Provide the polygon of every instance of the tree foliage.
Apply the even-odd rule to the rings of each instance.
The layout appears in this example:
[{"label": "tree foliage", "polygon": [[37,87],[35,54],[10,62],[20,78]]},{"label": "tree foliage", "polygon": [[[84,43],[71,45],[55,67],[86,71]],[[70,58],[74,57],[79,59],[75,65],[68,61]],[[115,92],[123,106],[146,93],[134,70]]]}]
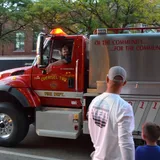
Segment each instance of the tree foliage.
[{"label": "tree foliage", "polygon": [[12,34],[16,31],[21,29],[25,27],[28,23],[25,18],[25,14],[27,9],[27,6],[31,3],[33,3],[29,0],[18,0],[20,1],[14,0],[0,0],[0,37],[1,43],[6,41],[10,41],[12,38]]},{"label": "tree foliage", "polygon": [[30,9],[31,17],[34,17],[34,21],[45,26],[50,29],[59,26],[66,30],[70,33],[81,33],[79,32],[91,34],[96,27],[102,28],[100,27],[110,28],[125,27],[132,24],[143,23],[147,25],[158,25],[159,27],[160,21],[160,10],[159,3],[160,5],[160,0],[153,0],[155,1],[147,0],[79,0],[75,1],[69,0],[71,1],[61,0],[38,0]]},{"label": "tree foliage", "polygon": [[[59,27],[63,28],[67,33],[76,34],[81,34],[79,33],[87,34],[91,34],[95,28],[113,28],[126,27],[133,24],[142,23],[148,25],[153,25],[160,26],[160,0],[98,0],[38,0],[19,0],[17,3],[17,0],[0,0],[0,38],[4,38],[9,33],[11,33],[27,25],[33,27],[41,27],[41,28],[45,27],[51,30],[52,28]],[[7,30],[4,29],[6,24],[11,22],[11,24]]]}]

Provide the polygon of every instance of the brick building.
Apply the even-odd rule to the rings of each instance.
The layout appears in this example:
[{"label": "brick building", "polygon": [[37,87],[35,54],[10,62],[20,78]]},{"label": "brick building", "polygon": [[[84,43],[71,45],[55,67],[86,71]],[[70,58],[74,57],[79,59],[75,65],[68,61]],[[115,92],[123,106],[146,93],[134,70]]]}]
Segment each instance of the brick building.
[{"label": "brick building", "polygon": [[2,43],[1,41],[0,46],[0,71],[13,68],[26,66],[27,65],[31,65],[36,55],[36,46],[37,36],[39,32],[36,32],[31,29],[26,29],[28,30],[24,30],[18,31],[14,33],[14,37],[12,42]]},{"label": "brick building", "polygon": [[4,43],[0,43],[0,57],[6,56],[8,57],[12,56],[21,57],[21,56],[34,57],[36,53],[36,44],[37,36],[38,32],[34,32],[33,30],[29,29],[25,30],[23,30],[15,32],[14,35],[14,40],[11,42]]}]

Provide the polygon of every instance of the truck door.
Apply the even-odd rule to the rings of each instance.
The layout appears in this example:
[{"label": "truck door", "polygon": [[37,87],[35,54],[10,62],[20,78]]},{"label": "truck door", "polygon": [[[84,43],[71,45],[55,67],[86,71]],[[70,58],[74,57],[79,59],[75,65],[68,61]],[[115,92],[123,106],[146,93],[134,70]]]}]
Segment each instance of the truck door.
[{"label": "truck door", "polygon": [[[74,39],[69,39],[56,38],[48,40],[48,41],[44,47],[44,52],[42,60],[42,63],[44,67],[41,68],[36,65],[33,67],[32,78],[32,86],[35,91],[39,96],[43,105],[62,105],[61,103],[62,101],[57,102],[57,98],[67,97],[70,98],[75,97],[76,88],[75,84],[76,62],[76,56],[74,51],[74,47],[73,45]],[[64,44],[68,46],[69,48],[70,55],[71,60],[69,63],[65,63],[57,65],[51,65],[60,60],[61,60],[62,56],[62,51],[61,49]],[[70,104],[64,103],[64,105],[68,105]],[[54,97],[54,102],[53,100]]]}]

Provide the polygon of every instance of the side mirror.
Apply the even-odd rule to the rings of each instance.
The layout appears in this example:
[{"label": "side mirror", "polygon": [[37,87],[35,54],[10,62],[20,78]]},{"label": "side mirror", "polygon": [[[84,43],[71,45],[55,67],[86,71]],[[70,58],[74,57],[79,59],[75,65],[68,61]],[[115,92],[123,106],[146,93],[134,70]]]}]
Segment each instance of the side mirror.
[{"label": "side mirror", "polygon": [[38,36],[37,43],[37,50],[36,48],[37,52],[37,65],[41,65],[42,56],[44,51],[43,48],[44,40],[44,36],[45,34],[44,33],[40,33]]}]

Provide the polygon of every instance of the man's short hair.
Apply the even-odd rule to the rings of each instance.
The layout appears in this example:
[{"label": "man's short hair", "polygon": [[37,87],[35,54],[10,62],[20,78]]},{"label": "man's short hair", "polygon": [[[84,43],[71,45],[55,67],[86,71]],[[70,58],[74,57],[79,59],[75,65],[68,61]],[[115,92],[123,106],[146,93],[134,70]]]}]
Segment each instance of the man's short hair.
[{"label": "man's short hair", "polygon": [[[127,77],[127,73],[126,73],[125,69],[120,66],[113,66],[115,67],[111,67],[109,70],[108,75],[107,75],[110,80],[117,82],[125,82]],[[117,80],[116,77],[119,76],[121,77],[121,80]]]},{"label": "man's short hair", "polygon": [[152,142],[155,142],[159,139],[160,135],[160,126],[152,122],[147,122],[143,125],[142,130],[143,128],[143,132],[147,139]]}]

